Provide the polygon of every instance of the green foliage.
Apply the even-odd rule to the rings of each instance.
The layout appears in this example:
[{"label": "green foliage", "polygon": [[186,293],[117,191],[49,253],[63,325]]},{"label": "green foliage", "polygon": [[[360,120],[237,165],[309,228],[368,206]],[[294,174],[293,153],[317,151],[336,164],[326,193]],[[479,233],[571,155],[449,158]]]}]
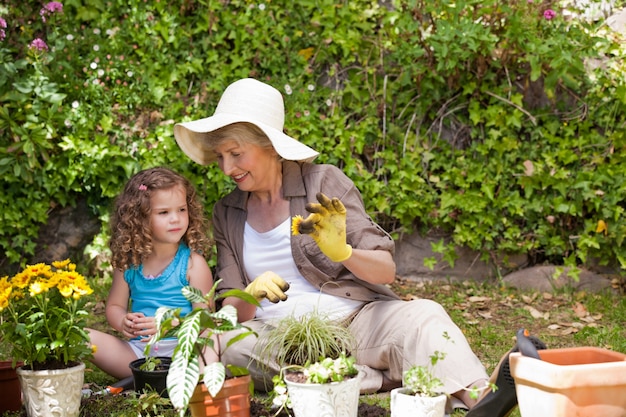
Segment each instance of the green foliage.
[{"label": "green foliage", "polygon": [[[551,1],[475,0],[397,0],[380,5],[376,0],[341,2],[326,0],[284,1],[170,2],[67,0],[62,11],[42,21],[39,6],[13,1],[0,7],[0,16],[7,21],[6,37],[0,44],[0,171],[5,183],[0,201],[0,245],[10,263],[23,263],[34,253],[37,234],[52,206],[73,204],[79,195],[87,197],[95,215],[105,220],[110,201],[134,172],[154,165],[167,165],[187,175],[203,194],[209,215],[214,202],[234,186],[214,167],[198,167],[182,154],[172,137],[173,123],[210,116],[225,86],[241,77],[256,77],[279,88],[286,99],[286,131],[322,153],[316,162],[337,164],[355,181],[372,216],[395,236],[404,231],[436,229],[451,235],[450,245],[443,248],[444,259],[454,262],[453,246],[462,245],[480,251],[484,259],[498,263],[499,254],[529,254],[534,262],[550,261],[570,266],[596,263],[626,266],[623,180],[626,115],[625,39],[601,24],[565,16],[563,6]],[[35,54],[28,46],[38,36],[50,47]],[[548,8],[557,12],[551,20],[543,17]],[[99,240],[106,240],[106,226]]]},{"label": "green foliage", "polygon": [[303,366],[317,362],[325,358],[336,359],[346,352],[351,353],[355,346],[355,340],[349,329],[341,323],[315,311],[298,317],[291,315],[284,317],[277,322],[275,326],[263,335],[259,343],[262,348],[260,355],[270,358],[282,367],[292,365]]},{"label": "green foliage", "polygon": [[[196,307],[189,313],[181,318],[181,308],[160,307],[155,314],[156,333],[146,345],[145,352],[149,352],[153,345],[163,338],[172,335],[178,339],[178,344],[173,353],[167,377],[168,394],[173,406],[178,410],[181,417],[184,415],[194,390],[199,382],[205,383],[208,393],[215,397],[221,389],[226,378],[226,365],[232,371],[234,376],[246,375],[248,370],[222,363],[221,358],[225,351],[236,342],[255,333],[237,320],[237,310],[233,305],[227,304],[219,308],[215,307],[226,297],[235,297],[254,305],[259,305],[255,298],[241,290],[230,290],[218,295],[216,289],[220,281],[218,279],[207,294],[202,294],[198,289],[188,286],[182,288],[183,295]],[[240,333],[229,340],[225,346],[220,346],[219,335],[232,331]],[[218,359],[207,364],[207,358],[214,356]],[[204,371],[200,372],[200,360],[204,361]]]},{"label": "green foliage", "polygon": [[75,270],[76,265],[66,260],[49,264],[30,265],[9,279],[5,277],[0,278],[0,339],[5,341],[10,352],[9,357],[15,362],[23,362],[30,370],[61,369],[69,365],[73,366],[92,357],[92,348],[85,327],[88,313],[84,308],[86,301],[85,297],[93,292],[86,279]]}]

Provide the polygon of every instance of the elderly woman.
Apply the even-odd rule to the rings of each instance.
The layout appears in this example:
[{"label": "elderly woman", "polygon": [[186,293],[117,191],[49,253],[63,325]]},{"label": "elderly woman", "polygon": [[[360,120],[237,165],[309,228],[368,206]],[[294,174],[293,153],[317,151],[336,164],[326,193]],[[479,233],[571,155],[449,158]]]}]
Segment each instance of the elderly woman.
[{"label": "elderly woman", "polygon": [[[343,319],[357,340],[357,351],[353,352],[366,374],[361,386],[362,393],[388,390],[401,385],[403,371],[416,364],[428,364],[430,355],[437,351],[446,353],[446,358],[438,363],[434,371],[443,382],[445,391],[457,399],[457,406],[474,410],[472,416],[504,416],[516,404],[514,387],[506,385],[486,396],[482,412],[466,388],[486,386],[488,379],[484,368],[469,346],[463,334],[440,305],[428,299],[404,301],[386,287],[395,280],[394,240],[365,213],[361,195],[352,181],[335,166],[311,163],[319,153],[283,132],[284,108],[282,96],[274,87],[250,78],[236,81],[224,91],[213,116],[175,125],[174,132],[178,145],[195,162],[206,165],[216,161],[223,173],[234,181],[236,188],[216,203],[213,212],[214,235],[218,254],[216,275],[221,281],[221,292],[233,288],[245,289],[262,300],[260,309],[239,300],[225,300],[237,307],[240,320],[262,335],[267,321],[291,314],[304,314],[315,309],[337,319]],[[230,347],[223,358],[226,362],[248,367],[258,389],[271,387],[271,364],[261,364],[254,338],[247,338]],[[299,233],[292,234],[292,217],[311,212],[305,220],[300,219]]]}]

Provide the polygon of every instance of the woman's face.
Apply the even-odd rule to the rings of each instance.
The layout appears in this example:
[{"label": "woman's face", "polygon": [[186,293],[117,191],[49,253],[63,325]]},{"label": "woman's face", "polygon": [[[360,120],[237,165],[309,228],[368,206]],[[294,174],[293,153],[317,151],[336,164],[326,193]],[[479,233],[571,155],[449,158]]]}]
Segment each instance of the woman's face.
[{"label": "woman's face", "polygon": [[272,148],[268,149],[249,143],[240,144],[233,140],[226,140],[214,149],[217,156],[218,165],[225,175],[231,177],[242,191],[247,191],[251,192],[264,190],[270,187],[269,181],[270,177],[269,174],[276,172],[276,167],[279,162],[276,153]]}]

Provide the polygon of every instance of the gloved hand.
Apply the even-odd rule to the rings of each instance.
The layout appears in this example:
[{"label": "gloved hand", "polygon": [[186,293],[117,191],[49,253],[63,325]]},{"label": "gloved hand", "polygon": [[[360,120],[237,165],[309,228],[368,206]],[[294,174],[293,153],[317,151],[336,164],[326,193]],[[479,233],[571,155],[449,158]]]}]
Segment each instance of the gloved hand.
[{"label": "gloved hand", "polygon": [[270,271],[267,271],[257,277],[246,287],[244,291],[250,294],[259,301],[266,297],[270,302],[275,303],[286,300],[287,296],[284,292],[289,289],[289,284],[276,274]]},{"label": "gloved hand", "polygon": [[352,254],[352,247],[346,243],[346,209],[340,200],[336,197],[331,200],[322,193],[318,193],[316,196],[320,204],[312,203],[306,204],[306,210],[311,213],[305,220],[300,216],[295,216],[292,220],[292,235],[305,234],[309,234],[315,241],[322,252],[330,259],[335,262],[342,262],[349,258]]}]

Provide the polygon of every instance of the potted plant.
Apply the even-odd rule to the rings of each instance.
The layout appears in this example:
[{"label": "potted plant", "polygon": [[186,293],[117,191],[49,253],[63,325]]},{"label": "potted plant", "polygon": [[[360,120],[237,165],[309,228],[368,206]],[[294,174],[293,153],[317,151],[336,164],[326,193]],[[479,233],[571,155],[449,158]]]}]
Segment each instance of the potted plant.
[{"label": "potted plant", "polygon": [[147,356],[146,357],[137,359],[133,361],[129,364],[133,375],[134,387],[135,391],[140,392],[145,392],[151,390],[155,391],[164,398],[168,398],[167,387],[167,377],[171,363],[171,357]]},{"label": "potted plant", "polygon": [[[224,351],[238,341],[255,333],[246,326],[238,322],[236,308],[231,305],[224,305],[218,309],[219,301],[229,297],[235,297],[258,306],[258,301],[251,295],[241,290],[230,290],[217,295],[218,279],[207,294],[203,295],[198,289],[188,286],[183,288],[182,293],[192,303],[202,304],[208,307],[197,307],[185,316],[181,317],[179,308],[175,309],[164,307],[158,309],[155,316],[156,334],[148,341],[149,346],[168,336],[178,337],[178,344],[172,355],[167,380],[167,390],[171,401],[182,417],[189,406],[192,416],[219,415],[220,410],[230,410],[228,416],[249,416],[251,384],[247,369],[223,364],[221,358]],[[226,346],[221,346],[219,335],[233,331],[240,331],[239,335],[229,340]],[[207,364],[204,355],[209,351],[217,360]]]},{"label": "potted plant", "polygon": [[282,410],[293,409],[295,417],[316,417],[321,415],[332,417],[356,417],[358,412],[360,380],[359,372],[355,365],[354,357],[341,353],[337,359],[325,358],[312,364],[287,366],[282,369],[279,375],[274,376],[273,402],[278,408],[277,414]]},{"label": "potted plant", "polygon": [[46,416],[51,415],[78,416],[85,365],[83,361],[92,355],[92,349],[88,334],[85,330],[87,313],[84,309],[85,297],[93,292],[84,277],[76,271],[76,265],[67,260],[54,262],[50,265],[42,263],[30,265],[12,277],[0,277],[0,337],[7,342],[12,361],[24,363],[17,371],[28,416]]},{"label": "potted plant", "polygon": [[[423,416],[442,417],[445,415],[445,405],[448,397],[442,393],[443,384],[441,380],[434,376],[430,367],[419,365],[414,365],[403,373],[403,386],[392,390],[390,394],[391,402],[391,416],[396,417]],[[437,351],[431,358],[431,365],[440,359],[442,354]]]},{"label": "potted plant", "polygon": [[337,359],[343,352],[351,352],[354,348],[356,343],[354,337],[346,326],[342,323],[332,319],[314,310],[313,312],[299,316],[289,315],[279,320],[272,329],[265,333],[260,340],[261,350],[260,355],[269,361],[274,360],[281,368],[293,365],[302,366],[316,362],[322,358]]},{"label": "potted plant", "polygon": [[0,392],[2,392],[2,396],[0,396],[0,415],[8,411],[19,411],[22,405],[20,385],[16,371],[16,367],[22,365],[22,363],[15,364],[8,354],[9,349],[8,344],[4,339],[0,337]]},{"label": "potted plant", "polygon": [[298,317],[291,315],[283,318],[261,338],[261,356],[277,362],[281,368],[281,372],[273,378],[274,388],[272,394],[274,403],[282,409],[293,408],[296,417],[323,416],[348,417],[357,415],[358,407],[360,377],[353,357],[349,355],[355,345],[355,339],[347,327],[341,323],[315,311]]},{"label": "potted plant", "polygon": [[[446,353],[439,351],[435,351],[430,357],[430,362],[428,366],[420,365],[415,365],[411,367],[403,373],[402,387],[393,389],[390,394],[391,417],[409,417],[418,416],[443,417],[445,414],[445,408],[447,397],[442,391],[444,385],[442,381],[434,375],[433,370],[437,363],[445,359]],[[480,392],[486,389],[496,389],[495,385],[491,383],[487,383],[484,387],[461,388],[470,391],[471,398],[478,398]],[[447,341],[451,340],[447,332],[443,332],[443,336]]]}]

